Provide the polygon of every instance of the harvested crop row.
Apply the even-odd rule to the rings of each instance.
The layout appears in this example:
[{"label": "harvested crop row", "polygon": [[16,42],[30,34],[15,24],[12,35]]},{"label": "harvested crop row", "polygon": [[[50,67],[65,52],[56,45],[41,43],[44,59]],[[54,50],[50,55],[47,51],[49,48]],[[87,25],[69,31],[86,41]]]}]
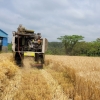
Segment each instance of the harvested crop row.
[{"label": "harvested crop row", "polygon": [[[0,54],[0,100],[51,100],[51,92],[48,85],[47,84],[44,78],[41,74],[38,69],[34,68],[33,69],[30,65],[30,63],[32,63],[31,59],[25,59],[25,67],[19,68],[14,62],[13,57],[11,53],[4,53]],[[29,65],[28,63],[29,61]]]},{"label": "harvested crop row", "polygon": [[74,83],[75,87],[75,94],[74,99],[79,100],[99,100],[100,98],[100,87],[99,89],[100,85],[100,58],[96,57],[95,58],[91,57],[82,57],[66,56],[59,56],[47,55],[46,58],[46,65],[52,64],[51,65],[52,69],[54,70],[63,71],[61,72],[66,72]]},{"label": "harvested crop row", "polygon": [[[19,67],[15,65],[12,55],[13,54],[8,53],[4,54],[4,53],[0,55],[2,59],[0,59],[1,63],[0,62],[1,68],[0,66],[1,70],[0,72],[1,72],[1,77],[0,81],[2,82],[1,86],[1,90],[0,95],[1,93],[0,99],[7,100],[5,99],[12,100],[20,100],[18,99],[22,100],[26,100],[24,99],[31,100],[31,99],[36,100],[34,99],[38,100],[42,99],[51,100],[53,95],[57,95],[53,98],[55,99],[58,98],[58,94],[60,96],[58,93],[58,92],[52,93],[51,89],[52,87],[50,89],[50,85],[46,84],[48,83],[40,73],[40,71],[31,67],[31,63],[33,62],[33,59],[29,58],[30,59],[26,58],[24,61],[25,66],[20,69]],[[61,91],[59,93],[60,93],[64,94],[61,92],[63,92],[62,90],[58,88],[57,91]],[[50,77],[51,76],[48,76],[48,80]],[[4,76],[3,78],[2,76],[3,74]],[[60,85],[56,86],[59,87],[59,86]],[[61,96],[63,97],[64,97],[63,95]],[[60,97],[59,100],[61,100]],[[56,88],[55,86],[54,88]],[[55,84],[55,81],[54,82]]]},{"label": "harvested crop row", "polygon": [[68,95],[65,94],[62,87],[61,86],[57,81],[57,80],[54,79],[50,73],[47,72],[49,71],[47,71],[43,69],[42,71],[41,69],[41,73],[45,79],[50,88],[51,88],[52,100],[69,100],[69,99]]},{"label": "harvested crop row", "polygon": [[42,77],[42,76],[39,71],[39,70],[30,69],[26,70],[27,69],[23,70],[22,78],[21,81],[21,85],[19,90],[14,97],[14,100],[51,100],[51,92],[49,88],[49,87],[44,79],[44,77]]},{"label": "harvested crop row", "polygon": [[17,93],[15,92],[18,91],[20,82],[21,81],[21,77],[20,72],[17,66],[15,65],[11,54],[10,54],[2,53],[4,54],[0,54],[0,100],[12,100],[13,96]]},{"label": "harvested crop row", "polygon": [[[69,100],[73,100],[74,94],[74,85],[72,81],[71,81],[69,76],[64,72],[59,71],[55,70],[51,69],[53,68],[48,68],[51,66],[46,66],[49,67],[45,70],[52,75],[53,79],[57,82],[58,86],[61,86],[63,92],[67,97],[67,99],[65,99],[66,100],[68,99]],[[64,100],[64,99],[60,99],[63,100]]]}]

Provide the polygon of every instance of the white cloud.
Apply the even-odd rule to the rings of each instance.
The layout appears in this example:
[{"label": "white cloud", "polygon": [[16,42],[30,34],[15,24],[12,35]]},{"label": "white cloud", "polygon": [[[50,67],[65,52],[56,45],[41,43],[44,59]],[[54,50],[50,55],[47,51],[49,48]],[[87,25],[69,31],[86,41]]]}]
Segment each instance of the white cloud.
[{"label": "white cloud", "polygon": [[9,41],[11,41],[12,33],[12,31],[16,31],[19,24],[25,25],[24,26],[28,29],[33,29],[36,33],[39,32],[50,41],[56,41],[58,37],[62,36],[63,35],[71,35],[76,34],[84,36],[87,41],[92,41],[96,39],[98,37],[100,37],[99,33],[100,31],[100,18],[99,9],[100,9],[99,5],[100,1],[98,0],[94,1],[94,0],[55,0],[48,0],[50,1],[44,0],[10,0],[8,1],[4,0],[0,0],[0,28],[2,29],[9,34]]}]

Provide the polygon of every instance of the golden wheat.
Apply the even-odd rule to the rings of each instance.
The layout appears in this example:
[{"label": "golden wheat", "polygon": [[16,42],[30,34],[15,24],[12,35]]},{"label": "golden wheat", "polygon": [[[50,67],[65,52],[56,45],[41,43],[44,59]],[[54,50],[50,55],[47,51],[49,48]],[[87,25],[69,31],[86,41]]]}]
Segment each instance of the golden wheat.
[{"label": "golden wheat", "polygon": [[11,53],[3,53],[1,54],[0,55],[0,100],[51,100],[51,93],[49,87],[39,71],[40,70],[33,69],[35,68],[31,69],[33,68],[30,69],[30,65],[28,69],[22,68],[20,68],[14,63],[13,56]]},{"label": "golden wheat", "polygon": [[26,71],[23,71],[21,83],[21,86],[19,90],[14,97],[14,100],[51,100],[51,94],[49,93],[51,93],[49,88],[46,82],[42,76],[39,72],[38,70],[30,70]]},{"label": "golden wheat", "polygon": [[51,65],[52,69],[57,70],[59,70],[63,72],[66,72],[74,83],[75,87],[75,95],[74,99],[77,100],[100,100],[100,58],[98,57],[85,57],[69,56],[57,56],[47,55],[46,58],[46,65],[53,64]]},{"label": "golden wheat", "polygon": [[[54,79],[58,81],[58,84],[62,86],[62,88],[69,98],[76,100],[100,100],[100,58],[98,57],[86,57],[68,56],[60,56],[46,55],[46,59],[45,63],[46,67],[44,67],[44,70],[52,75]],[[0,99],[3,100],[52,100],[52,95],[50,87],[47,83],[48,83],[42,75],[41,73],[42,72],[37,69],[31,68],[27,66],[27,68],[22,68],[20,69],[14,62],[12,54],[8,53],[4,53],[0,54]]]},{"label": "golden wheat", "polygon": [[[13,77],[14,79],[15,75],[18,75],[19,71],[18,72],[18,68],[14,63],[13,58],[11,54],[3,53],[4,54],[0,54],[0,98],[1,100],[5,100],[5,99],[10,97],[8,96],[12,97],[9,95],[10,91],[15,92],[14,87],[12,91],[12,88],[14,84],[15,86],[17,83],[18,82],[14,83]],[[11,84],[13,83],[13,85]]]}]

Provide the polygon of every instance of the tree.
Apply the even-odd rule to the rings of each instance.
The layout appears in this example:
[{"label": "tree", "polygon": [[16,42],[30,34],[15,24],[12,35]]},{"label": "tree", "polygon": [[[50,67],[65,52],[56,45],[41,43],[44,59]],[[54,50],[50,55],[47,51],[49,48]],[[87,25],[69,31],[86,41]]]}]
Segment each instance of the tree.
[{"label": "tree", "polygon": [[70,35],[64,35],[66,36],[62,36],[58,38],[56,39],[58,39],[62,42],[65,48],[65,53],[69,55],[71,55],[71,53],[73,49],[73,48],[76,44],[78,42],[81,40],[83,40],[84,37],[82,36],[77,35],[73,35],[69,36]]},{"label": "tree", "polygon": [[60,42],[48,42],[48,49],[46,53],[47,54],[60,55],[64,55],[65,54],[64,49],[64,47],[62,43]]},{"label": "tree", "polygon": [[96,41],[99,42],[100,42],[100,38],[97,38]]}]

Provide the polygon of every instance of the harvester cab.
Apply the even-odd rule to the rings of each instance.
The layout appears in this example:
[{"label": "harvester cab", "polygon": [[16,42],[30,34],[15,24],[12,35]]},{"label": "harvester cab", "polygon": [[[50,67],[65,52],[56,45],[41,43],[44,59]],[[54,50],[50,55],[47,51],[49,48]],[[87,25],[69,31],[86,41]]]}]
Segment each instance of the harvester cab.
[{"label": "harvester cab", "polygon": [[17,65],[22,66],[23,64],[23,59],[26,57],[33,57],[33,58],[37,65],[38,64],[42,65],[44,64],[44,60],[46,49],[47,51],[47,46],[48,42],[46,38],[42,38],[41,35],[41,33],[34,33],[34,32],[33,30],[29,30],[25,29],[22,25],[19,25],[18,29],[17,27],[17,32],[15,31],[13,31],[12,45],[12,49],[14,58]]}]

